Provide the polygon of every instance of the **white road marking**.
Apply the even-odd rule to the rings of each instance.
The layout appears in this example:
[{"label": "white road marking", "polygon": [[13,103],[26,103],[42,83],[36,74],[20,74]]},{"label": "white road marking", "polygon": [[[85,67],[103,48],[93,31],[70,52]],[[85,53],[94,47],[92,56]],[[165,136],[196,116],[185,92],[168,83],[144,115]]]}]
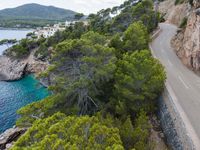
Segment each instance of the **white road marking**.
[{"label": "white road marking", "polygon": [[150,43],[149,46],[152,54],[154,58],[158,59],[156,55],[155,56],[155,52],[154,52],[152,47]]},{"label": "white road marking", "polygon": [[189,85],[188,87],[187,85],[181,77],[182,76],[178,76],[179,79],[187,89],[189,89]]},{"label": "white road marking", "polygon": [[152,35],[152,39],[153,38],[161,32],[162,31],[159,27],[159,30],[155,33]]}]

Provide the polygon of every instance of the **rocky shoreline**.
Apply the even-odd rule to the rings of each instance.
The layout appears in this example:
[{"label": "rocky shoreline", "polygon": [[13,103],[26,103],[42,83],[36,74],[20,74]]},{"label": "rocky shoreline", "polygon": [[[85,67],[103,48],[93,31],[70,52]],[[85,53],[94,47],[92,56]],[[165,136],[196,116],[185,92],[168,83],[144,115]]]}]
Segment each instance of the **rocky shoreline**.
[{"label": "rocky shoreline", "polygon": [[33,50],[30,55],[26,58],[22,59],[16,59],[9,57],[5,55],[0,56],[0,81],[13,81],[18,80],[24,77],[25,75],[30,74],[38,74],[42,72],[47,69],[48,65],[48,63],[40,60],[37,60],[34,56],[35,50]]},{"label": "rocky shoreline", "polygon": [[16,60],[11,60],[13,59],[6,57],[8,56],[0,56],[0,80],[3,81],[8,81],[19,80],[23,76],[25,68],[26,68],[27,64],[25,62]]},{"label": "rocky shoreline", "polygon": [[11,148],[13,144],[13,142],[17,141],[18,138],[25,133],[27,129],[25,128],[19,128],[14,126],[14,127],[9,129],[4,132],[5,133],[0,134],[0,150],[7,150]]}]

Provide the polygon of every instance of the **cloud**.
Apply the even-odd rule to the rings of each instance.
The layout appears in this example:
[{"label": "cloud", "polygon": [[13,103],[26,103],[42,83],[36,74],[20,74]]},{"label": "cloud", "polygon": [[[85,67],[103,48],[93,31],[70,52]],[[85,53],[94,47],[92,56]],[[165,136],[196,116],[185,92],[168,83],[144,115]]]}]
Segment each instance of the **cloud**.
[{"label": "cloud", "polygon": [[110,7],[117,6],[124,2],[126,0],[0,0],[0,9],[17,7],[18,6],[29,3],[36,3],[44,5],[51,5],[62,8],[69,9],[79,12],[86,13],[84,14],[94,13],[102,9],[108,8]]}]

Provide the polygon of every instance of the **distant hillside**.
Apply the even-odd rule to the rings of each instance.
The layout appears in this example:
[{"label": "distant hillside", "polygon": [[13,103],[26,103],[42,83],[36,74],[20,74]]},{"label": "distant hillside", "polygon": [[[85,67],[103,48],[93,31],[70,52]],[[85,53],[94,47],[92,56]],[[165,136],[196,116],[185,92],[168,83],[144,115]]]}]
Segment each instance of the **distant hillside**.
[{"label": "distant hillside", "polygon": [[27,4],[15,8],[11,8],[2,10],[0,10],[0,17],[11,19],[15,18],[20,19],[37,19],[54,20],[62,20],[73,19],[76,13],[76,12],[69,10],[59,8],[51,6],[45,6],[37,4]]},{"label": "distant hillside", "polygon": [[[31,24],[35,22],[35,24],[38,23],[38,24],[55,22],[56,21],[60,21],[73,20],[75,16],[77,13],[73,11],[59,8],[52,6],[45,6],[32,3],[34,4],[26,4],[15,8],[11,8],[2,10],[0,10],[0,26],[4,26],[8,25],[10,26],[18,24],[19,25],[27,25]],[[37,19],[37,23],[36,21]]]}]

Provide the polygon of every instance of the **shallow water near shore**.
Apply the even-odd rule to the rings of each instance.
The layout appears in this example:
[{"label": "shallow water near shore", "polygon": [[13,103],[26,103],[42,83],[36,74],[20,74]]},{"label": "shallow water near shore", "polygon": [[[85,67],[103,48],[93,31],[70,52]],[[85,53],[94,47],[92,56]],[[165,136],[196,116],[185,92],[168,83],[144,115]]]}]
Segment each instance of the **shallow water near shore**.
[{"label": "shallow water near shore", "polygon": [[4,132],[7,129],[12,127],[15,123],[19,115],[16,114],[16,111],[22,107],[33,102],[43,99],[49,95],[49,93],[47,89],[40,84],[38,80],[35,79],[33,75],[30,75],[18,81],[8,82],[0,82],[0,133]]}]

